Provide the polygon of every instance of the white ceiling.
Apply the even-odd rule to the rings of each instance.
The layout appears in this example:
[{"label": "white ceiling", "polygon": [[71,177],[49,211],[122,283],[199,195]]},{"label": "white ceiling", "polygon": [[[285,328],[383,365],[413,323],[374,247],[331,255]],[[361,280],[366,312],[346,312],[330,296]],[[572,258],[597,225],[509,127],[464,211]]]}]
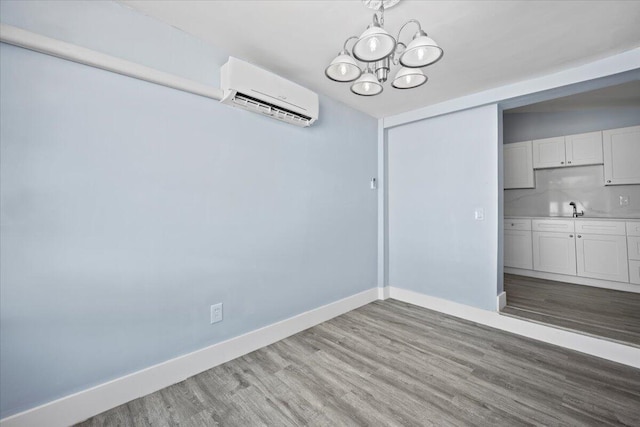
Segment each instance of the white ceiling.
[{"label": "white ceiling", "polygon": [[[418,19],[427,33],[446,51],[442,61],[424,69],[430,80],[420,88],[407,91],[394,90],[387,81],[383,94],[373,97],[360,97],[351,93],[348,84],[332,82],[324,76],[324,69],[339,51],[348,36],[361,34],[370,21],[373,13],[358,0],[342,1],[281,0],[183,1],[120,0],[124,4],[191,34],[240,58],[253,63],[377,118],[389,116],[472,93],[569,68],[628,50],[640,46],[640,1],[419,1],[403,0],[385,13],[385,28],[395,37],[401,25],[409,19]],[[406,30],[401,39],[405,41],[412,31]]]}]

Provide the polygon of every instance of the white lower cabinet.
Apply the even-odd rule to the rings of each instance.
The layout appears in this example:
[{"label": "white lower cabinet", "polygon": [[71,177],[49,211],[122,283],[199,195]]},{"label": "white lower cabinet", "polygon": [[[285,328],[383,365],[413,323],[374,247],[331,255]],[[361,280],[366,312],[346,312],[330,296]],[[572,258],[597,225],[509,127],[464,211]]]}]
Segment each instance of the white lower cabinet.
[{"label": "white lower cabinet", "polygon": [[627,253],[627,245],[626,236],[614,235],[578,234],[576,240],[577,272],[578,276],[607,280],[625,282],[629,281]]},{"label": "white lower cabinet", "polygon": [[629,265],[630,283],[640,285],[640,261],[638,260],[629,260]]},{"label": "white lower cabinet", "polygon": [[[610,282],[622,282],[640,285],[640,221],[629,221],[609,219],[523,218],[505,217],[504,226],[504,266],[521,270],[533,270],[541,272],[575,276],[576,283],[585,283],[593,285],[593,279]],[[517,273],[527,276],[526,271]]]},{"label": "white lower cabinet", "polygon": [[532,240],[531,231],[513,230],[506,229],[504,232],[504,265],[508,267],[526,269],[533,269],[532,258]]},{"label": "white lower cabinet", "polygon": [[627,222],[627,243],[629,263],[629,279],[630,283],[640,285],[640,222]]},{"label": "white lower cabinet", "polygon": [[570,275],[576,275],[576,257],[575,234],[571,232],[538,232],[532,232],[533,243],[533,270]]},{"label": "white lower cabinet", "polygon": [[640,236],[627,236],[628,255],[629,260],[640,260]]}]

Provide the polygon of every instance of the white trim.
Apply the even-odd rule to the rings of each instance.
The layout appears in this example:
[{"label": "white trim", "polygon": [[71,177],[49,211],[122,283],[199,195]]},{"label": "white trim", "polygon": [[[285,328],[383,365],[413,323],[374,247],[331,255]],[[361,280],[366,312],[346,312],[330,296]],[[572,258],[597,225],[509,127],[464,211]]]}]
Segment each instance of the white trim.
[{"label": "white trim", "polygon": [[497,296],[497,311],[500,311],[506,306],[507,302],[506,292],[504,291]]},{"label": "white trim", "polygon": [[0,24],[0,41],[6,43],[93,67],[183,91],[220,101],[223,93],[221,89],[212,87],[187,79],[151,68],[102,53],[41,35],[5,24]]},{"label": "white trim", "polygon": [[373,288],[236,337],[127,375],[0,420],[0,427],[47,426],[51,427],[71,425],[137,398],[141,397],[176,383],[211,368],[266,346],[362,306],[378,299],[378,288]]},{"label": "white trim", "polygon": [[584,353],[640,369],[640,348],[625,345],[597,338],[510,317],[501,315],[497,313],[430,296],[401,288],[390,287],[390,298],[398,300],[488,326],[519,335]]},{"label": "white trim", "polygon": [[378,286],[383,288],[386,284],[386,216],[386,170],[385,163],[386,159],[385,150],[385,133],[383,119],[378,119],[377,146],[377,174],[378,178],[377,221],[377,268]]},{"label": "white trim", "polygon": [[[405,124],[427,118],[494,103],[523,96],[550,90],[578,83],[582,83],[605,77],[615,79],[614,75],[640,69],[640,47],[593,62],[555,73],[498,87],[473,94],[445,101],[440,103],[384,118],[384,127],[388,128]],[[555,98],[569,94],[556,94],[551,97]]]},{"label": "white trim", "polygon": [[636,293],[640,293],[640,286],[635,284],[610,281],[598,279],[552,273],[508,267],[504,267],[504,273],[550,280],[575,284],[580,285],[609,289]]},{"label": "white trim", "polygon": [[379,287],[378,290],[378,299],[381,300],[385,300],[389,298],[389,289],[391,289],[387,286],[383,287]]}]

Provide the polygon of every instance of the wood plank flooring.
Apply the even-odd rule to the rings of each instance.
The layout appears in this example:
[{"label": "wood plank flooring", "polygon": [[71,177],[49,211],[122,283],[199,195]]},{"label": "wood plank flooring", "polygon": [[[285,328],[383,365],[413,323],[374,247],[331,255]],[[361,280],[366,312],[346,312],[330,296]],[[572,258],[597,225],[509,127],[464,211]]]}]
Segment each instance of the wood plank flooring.
[{"label": "wood plank flooring", "polygon": [[536,341],[393,300],[372,303],[259,350],[87,420],[81,426],[443,426],[617,425],[640,426],[640,370]]},{"label": "wood plank flooring", "polygon": [[501,313],[584,333],[615,341],[640,347],[640,294],[612,290],[520,276],[505,273],[504,288],[507,294],[507,305]]}]

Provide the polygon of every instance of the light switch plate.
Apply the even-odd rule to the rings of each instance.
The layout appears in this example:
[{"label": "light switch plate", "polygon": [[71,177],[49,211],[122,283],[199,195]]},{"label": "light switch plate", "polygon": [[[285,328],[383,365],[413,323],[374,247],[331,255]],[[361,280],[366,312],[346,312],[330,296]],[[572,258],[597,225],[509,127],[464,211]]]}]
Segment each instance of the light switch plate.
[{"label": "light switch plate", "polygon": [[475,211],[475,220],[480,221],[484,220],[484,209],[482,208],[476,208]]}]

